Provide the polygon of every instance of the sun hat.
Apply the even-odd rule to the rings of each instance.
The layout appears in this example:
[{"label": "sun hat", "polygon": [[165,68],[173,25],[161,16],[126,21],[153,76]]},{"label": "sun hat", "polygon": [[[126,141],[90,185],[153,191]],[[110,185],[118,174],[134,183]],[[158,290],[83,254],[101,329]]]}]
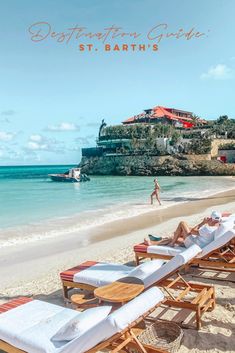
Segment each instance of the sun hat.
[{"label": "sun hat", "polygon": [[211,219],[216,221],[220,221],[222,216],[220,212],[216,211],[212,211],[211,215]]}]

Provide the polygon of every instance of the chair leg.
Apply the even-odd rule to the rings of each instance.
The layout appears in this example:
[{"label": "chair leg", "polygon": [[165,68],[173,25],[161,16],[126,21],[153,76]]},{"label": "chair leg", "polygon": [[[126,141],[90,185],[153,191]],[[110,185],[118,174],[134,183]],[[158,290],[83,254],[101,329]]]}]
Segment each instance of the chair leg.
[{"label": "chair leg", "polygon": [[196,324],[197,330],[200,330],[201,328],[201,311],[199,306],[196,311]]},{"label": "chair leg", "polygon": [[132,338],[131,337],[127,337],[123,342],[109,352],[112,353],[116,353],[120,352],[127,347],[125,346],[132,341]]},{"label": "chair leg", "polygon": [[131,330],[131,335],[133,340],[139,349],[142,353],[147,353],[147,352],[143,345],[142,344]]},{"label": "chair leg", "polygon": [[137,254],[135,254],[135,259],[136,265],[137,267],[140,263],[139,258]]},{"label": "chair leg", "polygon": [[214,310],[216,305],[216,299],[215,292],[215,288],[213,288],[212,298],[213,302],[212,307],[211,305],[212,310]]},{"label": "chair leg", "polygon": [[62,283],[62,287],[63,297],[66,302],[69,298],[68,297],[68,287],[64,285],[63,281]]},{"label": "chair leg", "polygon": [[189,273],[190,267],[191,266],[186,264],[183,269],[183,271],[185,275]]}]

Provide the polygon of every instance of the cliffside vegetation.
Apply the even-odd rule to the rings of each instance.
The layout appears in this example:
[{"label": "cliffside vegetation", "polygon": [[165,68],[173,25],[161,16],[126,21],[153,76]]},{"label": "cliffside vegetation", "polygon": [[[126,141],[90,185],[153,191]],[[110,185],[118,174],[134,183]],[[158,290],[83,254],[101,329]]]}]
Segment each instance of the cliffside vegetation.
[{"label": "cliffside vegetation", "polygon": [[136,124],[134,125],[123,125],[107,126],[103,131],[102,136],[100,136],[100,140],[113,139],[134,139],[132,138],[138,139],[163,137],[171,137],[177,131],[174,127],[169,125],[157,124],[153,126],[145,124]]},{"label": "cliffside vegetation", "polygon": [[[200,119],[196,116],[193,117],[196,128],[189,130],[181,129],[168,124],[140,124],[126,125],[106,126],[102,132],[102,134],[99,138],[100,142],[104,141],[121,140],[119,141],[129,140],[128,144],[123,142],[118,146],[113,148],[113,153],[132,154],[143,154],[145,153],[157,155],[164,155],[177,153],[192,154],[206,154],[210,153],[212,139],[218,137],[235,138],[235,119],[230,119],[227,115],[223,115],[216,120],[208,122],[207,126],[202,126]],[[162,149],[157,142],[157,138],[168,138],[170,148]]]},{"label": "cliffside vegetation", "polygon": [[231,142],[230,143],[222,144],[219,146],[219,150],[235,150],[235,143]]},{"label": "cliffside vegetation", "polygon": [[228,115],[222,115],[224,116],[220,116],[217,120],[213,121],[209,121],[208,124],[208,125],[210,129],[212,135],[213,134],[217,137],[221,136],[225,136],[230,139],[231,139],[235,138],[235,119],[232,119],[227,116]]},{"label": "cliffside vegetation", "polygon": [[189,145],[186,149],[185,153],[190,154],[206,154],[210,153],[211,149],[211,139],[207,138],[203,138],[201,139],[192,139]]},{"label": "cliffside vegetation", "polygon": [[[123,142],[123,145],[115,148],[113,152],[127,154],[131,153],[136,154],[142,154],[147,153],[157,155],[165,155],[173,153],[200,154],[205,154],[210,152],[211,146],[211,139],[207,135],[199,137],[197,133],[190,136],[186,135],[184,136],[182,132],[174,127],[169,125],[157,124],[153,126],[149,125],[136,124],[127,126],[124,125],[108,126],[104,129],[102,136],[100,136],[100,141],[124,140],[128,139],[130,143],[128,145]],[[170,153],[170,149],[164,149],[160,147],[157,141],[157,138],[169,138],[169,144],[172,148],[172,152]],[[188,143],[182,143],[182,138],[186,138],[191,141]]]}]

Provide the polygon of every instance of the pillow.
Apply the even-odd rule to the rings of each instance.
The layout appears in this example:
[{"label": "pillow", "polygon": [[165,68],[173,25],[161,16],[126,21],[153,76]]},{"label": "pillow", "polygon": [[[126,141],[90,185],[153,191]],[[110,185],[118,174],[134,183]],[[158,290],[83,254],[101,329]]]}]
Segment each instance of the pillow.
[{"label": "pillow", "polygon": [[107,317],[111,310],[112,306],[100,306],[102,307],[97,307],[85,310],[84,312],[80,313],[75,317],[63,326],[55,333],[51,339],[53,341],[70,341],[82,335],[83,333],[97,324]]},{"label": "pillow", "polygon": [[138,266],[129,272],[128,277],[133,277],[137,278],[141,280],[144,280],[146,277],[154,272],[162,266],[164,262],[163,260],[157,259],[159,260],[148,261]]}]

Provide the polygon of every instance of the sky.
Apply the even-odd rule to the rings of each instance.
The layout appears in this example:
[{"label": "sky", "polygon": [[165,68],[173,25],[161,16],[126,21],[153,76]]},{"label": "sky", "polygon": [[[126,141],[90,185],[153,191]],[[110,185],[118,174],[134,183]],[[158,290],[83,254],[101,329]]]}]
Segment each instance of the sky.
[{"label": "sky", "polygon": [[[81,148],[95,146],[99,126],[103,118],[108,125],[119,124],[128,117],[141,113],[145,109],[160,105],[191,111],[204,119],[215,119],[224,114],[235,119],[235,45],[234,0],[72,0],[42,0],[38,2],[31,0],[0,0],[0,165],[57,164],[78,164],[81,158]],[[192,30],[204,34],[188,39],[183,35],[178,39],[174,36],[166,37],[166,33],[186,33]],[[106,43],[110,45],[110,51],[104,50]],[[112,38],[115,28],[120,28],[114,33],[120,35]],[[139,49],[139,45],[146,46],[145,51]],[[92,32],[93,38],[83,36]],[[121,50],[124,43],[129,50]],[[108,30],[112,25],[114,29],[107,35]],[[87,44],[93,45],[90,52]],[[135,51],[130,45],[136,44]],[[153,45],[157,45],[157,50],[153,50]],[[116,44],[120,50],[114,50]],[[81,51],[81,44],[85,50]]]}]

